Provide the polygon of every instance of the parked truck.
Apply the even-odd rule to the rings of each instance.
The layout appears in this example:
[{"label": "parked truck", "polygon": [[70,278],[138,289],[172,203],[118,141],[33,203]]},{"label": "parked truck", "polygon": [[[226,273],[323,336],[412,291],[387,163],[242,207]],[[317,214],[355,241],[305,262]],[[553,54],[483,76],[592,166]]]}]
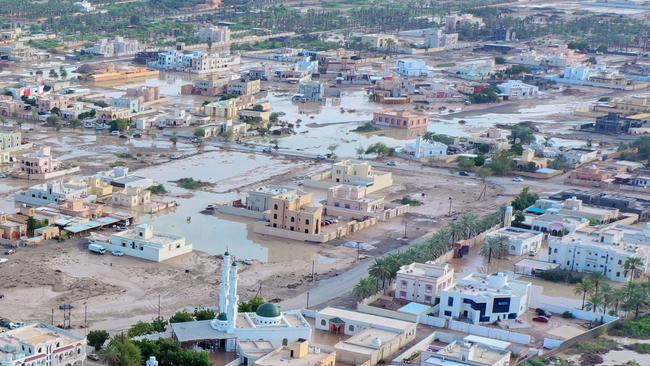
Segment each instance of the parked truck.
[{"label": "parked truck", "polygon": [[102,255],[106,253],[106,250],[102,245],[95,243],[90,242],[88,246],[88,250],[95,253],[100,254]]}]

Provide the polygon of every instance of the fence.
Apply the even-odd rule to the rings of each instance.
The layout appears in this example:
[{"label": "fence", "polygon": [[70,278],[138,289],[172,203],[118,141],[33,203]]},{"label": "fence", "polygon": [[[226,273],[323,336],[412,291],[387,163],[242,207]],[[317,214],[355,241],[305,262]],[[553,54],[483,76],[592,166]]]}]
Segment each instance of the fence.
[{"label": "fence", "polygon": [[530,335],[522,334],[500,329],[486,327],[453,320],[449,320],[448,328],[457,331],[500,340],[522,344],[526,345],[530,344],[532,339]]},{"label": "fence", "polygon": [[446,319],[428,315],[421,315],[419,319],[419,323],[422,324],[441,328],[445,328],[447,323]]}]

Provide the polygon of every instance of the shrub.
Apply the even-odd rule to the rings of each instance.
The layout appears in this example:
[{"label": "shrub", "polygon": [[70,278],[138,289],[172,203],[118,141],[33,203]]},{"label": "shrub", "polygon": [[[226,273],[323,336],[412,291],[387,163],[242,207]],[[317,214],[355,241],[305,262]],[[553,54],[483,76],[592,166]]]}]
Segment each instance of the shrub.
[{"label": "shrub", "polygon": [[104,330],[93,330],[87,333],[87,341],[90,346],[94,347],[95,351],[99,351],[107,340],[110,338],[109,333]]},{"label": "shrub", "polygon": [[574,317],[575,316],[571,313],[573,312],[568,311],[564,311],[562,314],[562,318],[569,319],[573,319]]},{"label": "shrub", "polygon": [[650,316],[646,316],[633,320],[626,320],[620,321],[614,325],[614,326],[610,331],[610,335],[623,336],[633,338],[647,339],[650,338]]}]

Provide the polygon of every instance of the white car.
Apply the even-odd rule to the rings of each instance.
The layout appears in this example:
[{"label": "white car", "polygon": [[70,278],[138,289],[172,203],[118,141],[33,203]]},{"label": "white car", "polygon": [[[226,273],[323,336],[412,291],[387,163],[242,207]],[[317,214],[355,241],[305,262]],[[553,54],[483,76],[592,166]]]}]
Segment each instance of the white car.
[{"label": "white car", "polygon": [[116,130],[112,131],[109,133],[114,136],[118,136],[120,135],[120,131]]},{"label": "white car", "polygon": [[119,257],[124,256],[124,253],[121,251],[112,251],[112,253],[110,253],[114,256],[118,256]]},{"label": "white car", "polygon": [[524,180],[523,178],[518,176],[518,177],[513,178],[512,181],[517,182],[523,182]]}]

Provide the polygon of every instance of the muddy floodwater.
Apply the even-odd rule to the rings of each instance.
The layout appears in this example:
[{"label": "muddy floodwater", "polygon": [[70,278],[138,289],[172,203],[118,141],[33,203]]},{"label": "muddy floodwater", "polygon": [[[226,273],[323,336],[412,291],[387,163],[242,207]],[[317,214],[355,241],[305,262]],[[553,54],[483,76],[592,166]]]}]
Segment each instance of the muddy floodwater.
[{"label": "muddy floodwater", "polygon": [[[254,220],[228,216],[219,216],[200,213],[208,204],[229,202],[242,196],[237,188],[256,184],[256,182],[300,168],[302,163],[291,162],[266,156],[231,152],[209,152],[203,154],[153,167],[137,170],[135,174],[147,177],[165,185],[179,205],[173,210],[140,217],[139,222],[151,222],[157,230],[182,235],[193,244],[194,249],[213,254],[221,254],[227,250],[236,257],[242,259],[252,259],[264,262],[276,262],[297,259],[310,261],[319,259],[317,245],[279,240],[271,237],[263,237],[253,233],[252,226]],[[173,183],[181,178],[190,178],[211,184],[201,190],[188,191]]]}]

